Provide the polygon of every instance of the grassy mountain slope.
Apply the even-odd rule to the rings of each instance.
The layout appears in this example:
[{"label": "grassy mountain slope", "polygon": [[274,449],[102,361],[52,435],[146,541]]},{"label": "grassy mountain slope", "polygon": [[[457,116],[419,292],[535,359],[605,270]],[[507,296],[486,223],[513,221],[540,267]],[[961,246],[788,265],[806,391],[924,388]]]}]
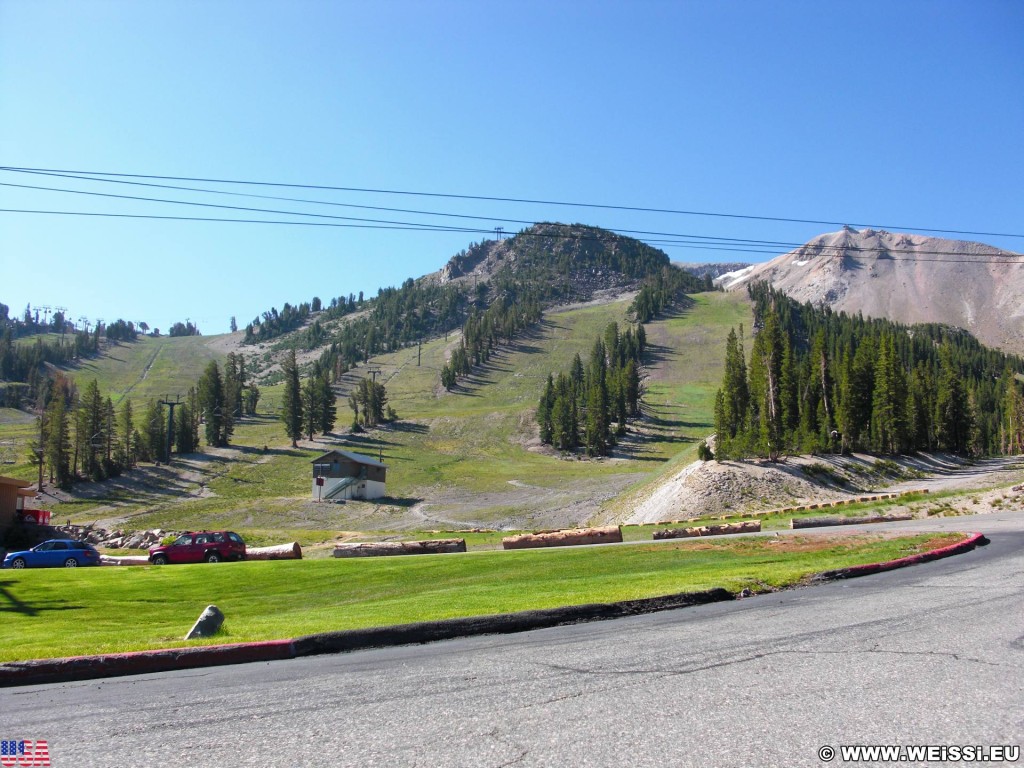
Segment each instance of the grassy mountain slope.
[{"label": "grassy mountain slope", "polygon": [[212,360],[221,360],[223,355],[216,345],[218,336],[155,337],[143,336],[133,342],[107,346],[102,355],[84,361],[64,372],[75,380],[81,390],[91,379],[96,379],[101,392],[111,397],[116,404],[128,396],[134,403],[144,403],[150,399],[186,393],[189,387],[193,386],[207,364]]},{"label": "grassy mountain slope", "polygon": [[[338,434],[290,449],[272,409],[278,398],[277,387],[268,388],[261,406],[262,416],[240,422],[231,448],[177,458],[172,468],[145,467],[108,483],[77,486],[75,499],[54,509],[58,516],[85,520],[130,516],[129,527],[186,528],[200,526],[237,528],[258,540],[286,534],[307,541],[328,538],[343,530],[481,527],[537,528],[585,522],[629,489],[645,485],[665,469],[693,455],[696,442],[711,430],[713,394],[719,383],[724,338],[731,326],[749,322],[749,304],[741,296],[715,293],[695,296],[692,306],[675,317],[651,323],[648,332],[653,358],[647,383],[646,418],[624,439],[611,459],[588,461],[564,457],[538,444],[533,413],[547,373],[567,368],[576,351],[583,356],[610,321],[624,323],[628,299],[551,312],[533,335],[504,350],[451,394],[439,387],[438,372],[458,334],[424,344],[419,367],[415,346],[373,359],[401,421],[389,427],[358,435]],[[382,456],[389,468],[387,503],[315,504],[310,497],[310,458],[335,446]],[[339,402],[339,425],[346,424],[351,413]]]}]

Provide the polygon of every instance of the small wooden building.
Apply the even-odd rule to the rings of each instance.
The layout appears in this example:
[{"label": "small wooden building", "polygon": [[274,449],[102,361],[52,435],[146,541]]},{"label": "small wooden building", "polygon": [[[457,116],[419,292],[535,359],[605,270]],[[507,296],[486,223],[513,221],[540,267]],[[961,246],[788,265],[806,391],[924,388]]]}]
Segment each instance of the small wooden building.
[{"label": "small wooden building", "polygon": [[313,460],[313,476],[312,493],[314,499],[328,501],[355,499],[369,500],[385,496],[386,465],[372,458],[342,450],[333,450]]},{"label": "small wooden building", "polygon": [[0,476],[0,533],[14,523],[18,515],[24,508],[25,499],[34,497],[36,492],[27,490],[31,483],[4,476]]}]

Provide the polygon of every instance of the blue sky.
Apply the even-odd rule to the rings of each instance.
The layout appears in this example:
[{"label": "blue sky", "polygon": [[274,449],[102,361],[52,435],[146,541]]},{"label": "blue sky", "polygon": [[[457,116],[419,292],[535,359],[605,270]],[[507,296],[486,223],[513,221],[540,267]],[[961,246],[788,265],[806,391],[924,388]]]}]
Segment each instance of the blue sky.
[{"label": "blue sky", "polygon": [[[0,0],[0,166],[259,181],[603,204],[883,225],[1006,233],[1024,233],[1024,56],[1024,4],[1017,2],[623,2],[507,1],[344,2]],[[0,300],[19,314],[27,304],[68,307],[68,316],[141,321],[163,329],[188,317],[206,334],[224,332],[232,315],[243,325],[271,306],[366,292],[430,272],[482,234],[124,219],[0,213]],[[577,221],[615,229],[801,242],[835,226],[368,193],[248,188],[253,193],[483,217],[483,221],[216,196],[0,171],[0,182],[372,218],[516,230],[515,221]],[[0,208],[277,219],[290,217],[105,198],[0,186]],[[676,261],[758,261],[770,255],[666,247]],[[1024,252],[1024,237],[974,237],[1004,248]]]}]

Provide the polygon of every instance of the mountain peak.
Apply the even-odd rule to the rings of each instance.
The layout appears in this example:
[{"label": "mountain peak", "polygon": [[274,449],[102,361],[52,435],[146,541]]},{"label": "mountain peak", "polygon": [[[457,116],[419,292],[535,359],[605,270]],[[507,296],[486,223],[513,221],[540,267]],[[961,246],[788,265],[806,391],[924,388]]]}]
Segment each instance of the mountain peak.
[{"label": "mountain peak", "polygon": [[751,282],[766,280],[798,301],[826,305],[835,310],[886,318],[905,323],[939,323],[966,328],[985,344],[1018,354],[1024,353],[1024,309],[1019,298],[1024,292],[1023,256],[982,243],[846,226],[841,230],[816,236],[801,246],[770,261],[720,278],[720,283],[728,290],[743,288]]}]

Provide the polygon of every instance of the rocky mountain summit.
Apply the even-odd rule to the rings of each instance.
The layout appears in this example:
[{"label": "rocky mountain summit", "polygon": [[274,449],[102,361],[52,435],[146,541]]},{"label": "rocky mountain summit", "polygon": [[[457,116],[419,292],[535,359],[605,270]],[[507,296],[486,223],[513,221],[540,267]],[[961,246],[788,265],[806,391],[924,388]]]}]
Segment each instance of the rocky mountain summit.
[{"label": "rocky mountain summit", "polygon": [[717,282],[728,290],[744,289],[753,281],[765,280],[798,301],[827,306],[834,310],[908,323],[939,323],[964,328],[985,344],[1016,354],[1024,354],[1024,256],[980,243],[869,229],[858,230],[848,227],[836,232],[820,235],[804,245],[770,261],[720,276]]}]

